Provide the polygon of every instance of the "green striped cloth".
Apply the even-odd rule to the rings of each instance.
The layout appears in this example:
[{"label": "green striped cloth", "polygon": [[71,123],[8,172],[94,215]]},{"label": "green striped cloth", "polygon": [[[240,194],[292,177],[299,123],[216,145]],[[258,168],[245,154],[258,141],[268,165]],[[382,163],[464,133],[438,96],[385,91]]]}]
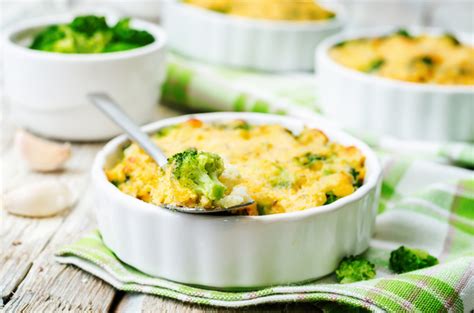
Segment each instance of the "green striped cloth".
[{"label": "green striped cloth", "polygon": [[[391,138],[376,138],[359,135],[379,150],[384,169],[384,178],[375,234],[365,256],[376,265],[377,279],[344,285],[337,284],[333,275],[302,285],[276,286],[248,292],[224,292],[193,287],[146,275],[120,261],[103,243],[98,231],[92,232],[75,243],[62,248],[56,255],[59,262],[75,265],[101,278],[120,290],[157,295],[194,303],[225,307],[238,307],[266,303],[303,301],[311,302],[327,311],[340,311],[364,309],[375,312],[471,312],[474,308],[474,173],[470,170],[453,166],[447,163],[454,162],[469,166],[474,166],[474,154],[471,146],[464,144],[407,143]],[[317,99],[314,93],[314,78],[299,74],[274,77],[253,73],[234,71],[187,63],[175,58],[169,67],[168,79],[163,88],[165,101],[194,110],[248,110],[305,116],[318,113],[313,104]],[[401,245],[424,249],[440,259],[441,264],[433,267],[399,275],[393,275],[388,268],[389,253]],[[393,154],[394,149],[404,153]]]},{"label": "green striped cloth", "polygon": [[[172,55],[168,64],[167,79],[162,88],[163,94],[162,99],[170,105],[192,111],[246,111],[292,115],[307,118],[314,114],[324,114],[322,107],[318,106],[317,79],[314,75],[305,73],[291,73],[283,75],[272,75],[200,64]],[[407,141],[349,130],[355,135],[381,151],[393,152],[407,154],[411,157],[417,156],[424,159],[429,158],[439,161],[454,163],[458,165],[474,168],[474,145],[466,143],[445,143]]]}]

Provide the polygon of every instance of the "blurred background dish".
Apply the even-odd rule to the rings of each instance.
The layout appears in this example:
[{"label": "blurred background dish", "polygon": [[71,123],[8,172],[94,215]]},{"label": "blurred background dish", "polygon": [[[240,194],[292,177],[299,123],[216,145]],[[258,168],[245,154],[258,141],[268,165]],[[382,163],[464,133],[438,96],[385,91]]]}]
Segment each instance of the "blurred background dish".
[{"label": "blurred background dish", "polygon": [[[331,11],[325,11],[321,8],[318,14],[308,14],[302,9],[299,15],[288,15],[287,19],[284,14],[276,9],[282,9],[277,6],[274,13],[262,14],[260,6],[257,14],[250,8],[239,8],[233,11],[228,11],[232,14],[221,13],[222,8],[216,8],[212,10],[178,1],[169,1],[164,7],[163,24],[170,36],[170,48],[186,56],[211,63],[246,68],[268,71],[283,71],[310,70],[314,68],[313,52],[318,43],[323,39],[342,30],[345,20],[345,11],[339,7],[327,8]],[[294,5],[307,5],[307,2]]]},{"label": "blurred background dish", "polygon": [[[405,139],[437,140],[442,141],[450,140],[469,141],[474,140],[474,125],[471,120],[474,115],[474,87],[470,85],[445,85],[429,83],[410,82],[383,77],[355,70],[339,63],[330,56],[330,52],[333,47],[349,40],[367,37],[369,38],[383,36],[396,32],[398,28],[379,28],[365,31],[361,30],[334,36],[324,41],[319,47],[316,54],[317,59],[321,98],[324,113],[329,117],[339,121],[346,127],[375,133],[391,135]],[[407,33],[415,35],[426,34],[443,36],[447,31],[441,29],[417,28],[409,28]],[[459,41],[473,47],[473,37],[465,34],[455,34]],[[436,58],[439,51],[425,46],[423,52]],[[364,51],[368,54],[367,62],[372,60],[371,50]],[[402,48],[398,53],[405,53]],[[473,62],[468,58],[466,62]],[[403,63],[399,66],[407,66]]]},{"label": "blurred background dish", "polygon": [[[155,41],[142,47],[120,52],[82,54],[39,51],[28,48],[35,34],[49,25],[70,22],[73,18],[72,14],[34,19],[9,28],[4,37],[5,51],[4,55],[5,91],[9,100],[12,117],[18,124],[48,137],[71,140],[97,140],[109,138],[119,133],[119,129],[104,117],[87,101],[86,96],[89,92],[100,91],[109,93],[124,105],[124,109],[136,122],[141,124],[151,120],[160,95],[160,86],[164,79],[165,71],[165,58],[164,49],[166,42],[166,35],[159,26],[140,20],[131,20],[132,27],[147,31],[154,37]],[[110,22],[117,21],[111,17]]]}]

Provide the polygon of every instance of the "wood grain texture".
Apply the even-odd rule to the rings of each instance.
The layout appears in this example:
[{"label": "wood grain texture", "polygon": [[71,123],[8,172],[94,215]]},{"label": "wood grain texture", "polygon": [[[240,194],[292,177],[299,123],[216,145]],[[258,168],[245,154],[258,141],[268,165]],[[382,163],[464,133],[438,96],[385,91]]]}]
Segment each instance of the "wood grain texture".
[{"label": "wood grain texture", "polygon": [[116,291],[110,285],[75,267],[57,263],[54,259],[54,253],[59,247],[77,240],[81,235],[96,227],[92,209],[93,207],[90,192],[86,192],[78,206],[72,210],[64,222],[58,229],[47,246],[33,263],[32,267],[4,308],[6,312],[60,312],[64,311],[71,312],[108,312],[112,306]]},{"label": "wood grain texture", "polygon": [[[69,210],[60,215],[48,218],[25,218],[8,214],[2,209],[0,233],[0,296],[4,302],[27,274],[33,262],[47,245],[52,237],[64,221],[74,209]],[[89,168],[93,158],[99,146],[95,145],[79,145],[74,147],[73,155],[64,171],[48,174],[35,173],[28,170],[12,147],[2,156],[2,164],[3,184],[6,191],[31,183],[49,179],[65,182],[74,190],[76,197],[83,193],[87,183]]]}]

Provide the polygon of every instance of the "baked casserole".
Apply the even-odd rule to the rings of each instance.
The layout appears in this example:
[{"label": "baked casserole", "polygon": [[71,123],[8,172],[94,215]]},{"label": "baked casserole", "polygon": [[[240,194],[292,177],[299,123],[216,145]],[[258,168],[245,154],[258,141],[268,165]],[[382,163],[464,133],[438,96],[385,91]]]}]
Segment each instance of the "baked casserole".
[{"label": "baked casserole", "polygon": [[296,135],[281,125],[268,124],[252,125],[240,120],[223,123],[206,123],[197,119],[190,120],[160,129],[151,137],[171,160],[184,151],[204,151],[222,156],[225,167],[218,180],[226,187],[222,199],[210,199],[179,183],[173,174],[172,165],[161,169],[135,142],[124,148],[123,155],[118,163],[106,171],[107,178],[123,192],[139,199],[156,205],[167,204],[192,207],[197,206],[211,209],[216,206],[224,206],[253,199],[256,203],[256,208],[247,210],[246,215],[263,215],[298,211],[331,203],[354,192],[363,183],[365,175],[365,157],[357,147],[346,146],[330,141],[322,131],[312,128],[305,128]]},{"label": "baked casserole", "polygon": [[330,55],[336,62],[352,69],[370,74],[392,79],[410,82],[452,85],[474,85],[474,47],[461,43],[453,34],[435,35],[412,35],[407,31],[402,29],[386,36],[354,39],[340,42],[331,48]]}]

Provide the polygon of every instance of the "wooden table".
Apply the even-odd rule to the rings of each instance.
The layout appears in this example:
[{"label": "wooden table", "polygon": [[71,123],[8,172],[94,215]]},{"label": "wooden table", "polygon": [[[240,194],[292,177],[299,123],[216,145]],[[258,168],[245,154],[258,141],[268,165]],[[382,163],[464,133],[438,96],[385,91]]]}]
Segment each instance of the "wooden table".
[{"label": "wooden table", "polygon": [[[14,126],[8,118],[7,108],[3,105],[1,127],[1,162],[2,192],[23,184],[43,179],[56,179],[66,182],[75,188],[79,199],[73,207],[63,214],[54,217],[37,219],[20,217],[9,214],[4,210],[0,210],[0,312],[55,312],[59,311],[90,312],[223,312],[309,312],[318,310],[311,304],[280,304],[251,307],[244,310],[224,309],[188,304],[169,299],[146,295],[131,294],[120,292],[101,280],[73,266],[65,266],[54,261],[53,254],[61,246],[73,242],[95,227],[94,206],[90,196],[89,171],[96,152],[102,147],[103,143],[74,143],[72,156],[64,171],[47,174],[32,173],[21,161],[13,145]],[[180,113],[161,106],[155,113],[162,118],[176,115]]]}]

